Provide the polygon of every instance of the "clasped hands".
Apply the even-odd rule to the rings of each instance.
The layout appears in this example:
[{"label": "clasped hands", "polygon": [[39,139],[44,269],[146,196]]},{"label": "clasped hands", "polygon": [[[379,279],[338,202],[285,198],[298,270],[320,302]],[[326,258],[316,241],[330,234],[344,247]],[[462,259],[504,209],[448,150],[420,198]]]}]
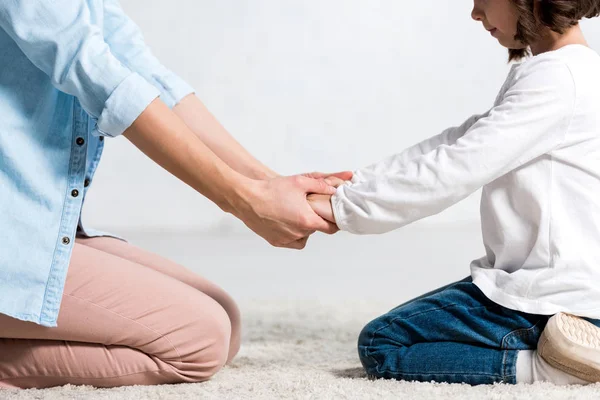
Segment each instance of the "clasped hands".
[{"label": "clasped hands", "polygon": [[282,247],[294,249],[303,249],[309,237],[317,231],[332,235],[338,231],[331,204],[331,196],[335,194],[338,187],[353,177],[352,172],[341,172],[333,174],[314,173],[292,176],[278,176],[270,179],[258,180],[252,180],[239,187],[236,198],[240,199],[230,211],[246,224],[253,231],[275,247]]},{"label": "clasped hands", "polygon": [[[337,226],[331,202],[332,195],[328,194],[320,194],[312,193],[307,196],[307,201],[315,213],[324,220]],[[314,179],[323,179],[325,183],[332,187],[337,188],[352,178],[352,174],[348,172],[343,172],[345,173],[331,174],[313,173],[304,175]]]}]

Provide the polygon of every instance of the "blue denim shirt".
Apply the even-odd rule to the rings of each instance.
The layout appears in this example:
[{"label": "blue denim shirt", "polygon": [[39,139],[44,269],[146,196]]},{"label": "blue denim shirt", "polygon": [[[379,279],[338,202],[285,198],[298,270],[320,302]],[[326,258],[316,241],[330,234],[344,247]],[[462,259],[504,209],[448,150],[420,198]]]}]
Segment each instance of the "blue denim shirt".
[{"label": "blue denim shirt", "polygon": [[80,217],[84,198],[101,156],[104,137],[120,136],[158,95],[171,107],[193,91],[191,87],[158,62],[145,44],[138,28],[123,12],[117,0],[1,0],[0,5],[0,313],[50,327],[56,326],[67,271],[77,231],[90,236],[102,234],[82,227]]}]

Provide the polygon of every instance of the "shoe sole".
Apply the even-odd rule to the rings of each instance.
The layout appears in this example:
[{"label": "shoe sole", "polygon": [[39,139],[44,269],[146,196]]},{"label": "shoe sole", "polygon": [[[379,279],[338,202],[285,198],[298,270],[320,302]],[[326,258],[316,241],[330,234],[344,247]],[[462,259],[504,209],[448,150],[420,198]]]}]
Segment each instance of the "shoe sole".
[{"label": "shoe sole", "polygon": [[591,382],[600,382],[600,329],[587,321],[575,316],[563,313],[559,313],[550,318],[538,342],[538,354],[547,362],[554,367],[579,378]]}]

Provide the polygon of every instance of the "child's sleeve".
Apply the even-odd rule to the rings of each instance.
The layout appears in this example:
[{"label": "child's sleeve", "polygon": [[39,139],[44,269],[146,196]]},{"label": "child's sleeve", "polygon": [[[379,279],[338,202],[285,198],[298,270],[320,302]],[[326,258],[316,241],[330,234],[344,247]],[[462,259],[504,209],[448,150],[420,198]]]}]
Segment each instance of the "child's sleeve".
[{"label": "child's sleeve", "polygon": [[565,62],[544,58],[530,61],[519,73],[500,102],[483,117],[479,119],[459,138],[452,144],[442,144],[414,158],[398,155],[383,162],[382,166],[368,167],[368,171],[377,171],[376,174],[358,172],[352,183],[341,186],[332,198],[333,209],[337,225],[343,230],[358,234],[384,233],[440,212],[465,198],[483,186],[534,159],[559,147],[565,139],[575,107],[575,85],[570,71]]},{"label": "child's sleeve", "polygon": [[484,114],[474,115],[458,126],[448,128],[439,134],[424,140],[407,148],[400,153],[388,157],[381,161],[354,172],[353,182],[357,182],[372,178],[383,173],[390,173],[403,165],[419,156],[427,153],[442,145],[453,145],[461,137],[480,119],[487,116],[489,111]]}]

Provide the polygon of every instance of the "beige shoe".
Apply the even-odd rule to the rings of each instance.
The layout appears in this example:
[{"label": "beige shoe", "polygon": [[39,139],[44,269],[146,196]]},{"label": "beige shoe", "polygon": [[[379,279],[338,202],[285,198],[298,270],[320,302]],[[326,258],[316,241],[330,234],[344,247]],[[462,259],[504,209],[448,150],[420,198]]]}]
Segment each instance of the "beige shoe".
[{"label": "beige shoe", "polygon": [[554,367],[567,373],[590,382],[600,382],[600,328],[581,318],[566,313],[559,313],[550,318],[538,342],[538,353],[543,359]]}]

